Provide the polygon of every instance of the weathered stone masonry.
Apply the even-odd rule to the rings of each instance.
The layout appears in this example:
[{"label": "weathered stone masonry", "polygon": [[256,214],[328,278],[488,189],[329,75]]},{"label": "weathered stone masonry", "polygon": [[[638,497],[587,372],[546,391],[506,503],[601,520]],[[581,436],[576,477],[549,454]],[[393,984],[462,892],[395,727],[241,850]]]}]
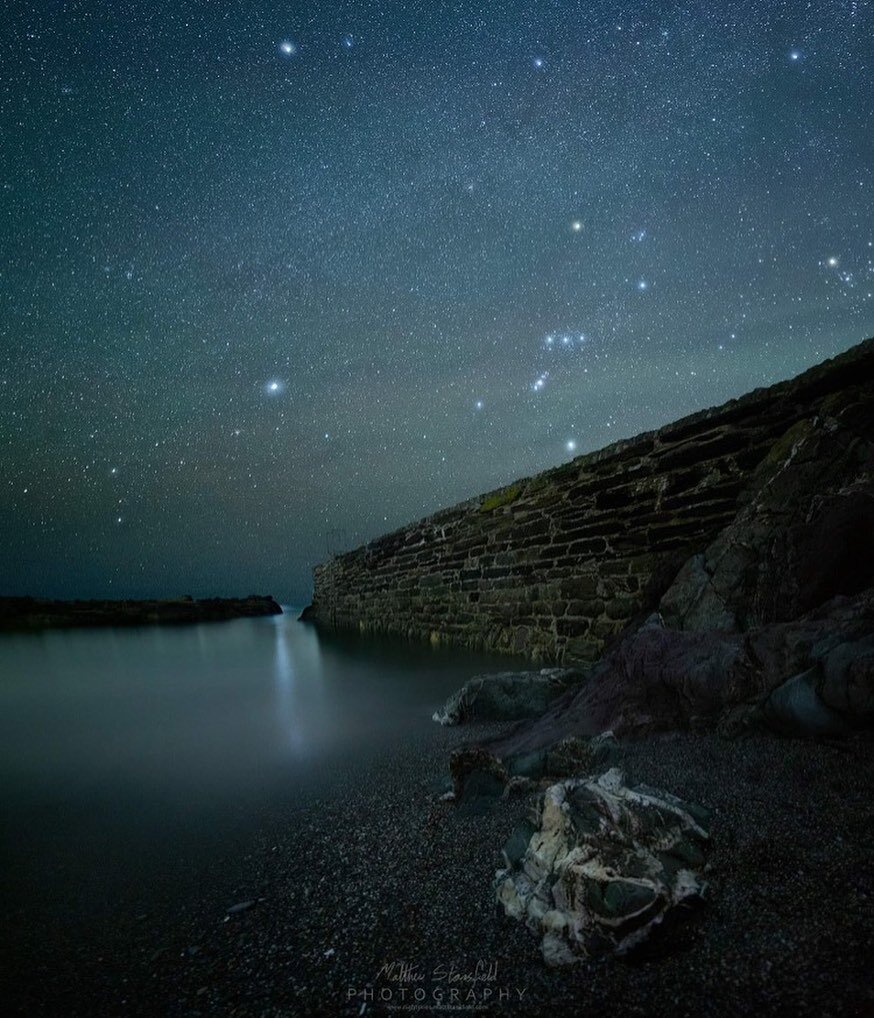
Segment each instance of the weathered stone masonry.
[{"label": "weathered stone masonry", "polygon": [[829,399],[856,387],[870,386],[874,375],[874,340],[870,340],[795,378],[576,459],[566,464],[447,509],[316,567],[314,600],[304,616],[324,624],[520,653],[545,661],[584,662],[594,661],[628,622],[652,608],[686,557],[705,547],[736,514],[752,475],[771,450],[789,444],[799,421],[827,411]]}]

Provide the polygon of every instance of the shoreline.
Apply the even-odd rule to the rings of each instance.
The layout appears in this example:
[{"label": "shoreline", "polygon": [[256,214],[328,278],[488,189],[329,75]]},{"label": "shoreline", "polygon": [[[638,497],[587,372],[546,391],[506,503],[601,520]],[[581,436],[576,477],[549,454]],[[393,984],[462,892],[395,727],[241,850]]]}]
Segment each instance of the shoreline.
[{"label": "shoreline", "polygon": [[874,998],[866,950],[874,932],[870,904],[874,891],[868,860],[869,790],[874,782],[874,755],[865,735],[837,743],[811,743],[758,734],[732,743],[710,734],[671,734],[624,745],[621,765],[634,781],[646,782],[713,809],[710,902],[671,935],[671,952],[636,963],[609,958],[556,970],[544,966],[536,937],[496,906],[492,884],[502,845],[531,804],[523,797],[500,800],[482,811],[439,802],[451,749],[507,729],[507,725],[478,725],[455,729],[434,726],[432,735],[364,759],[349,760],[333,769],[329,785],[269,810],[228,857],[205,873],[199,900],[144,902],[102,928],[96,940],[77,932],[62,948],[27,930],[17,948],[32,940],[37,970],[26,981],[32,993],[19,1007],[32,1013],[86,1013],[288,1015],[390,1013],[384,991],[401,989],[403,973],[422,975],[408,985],[431,987],[440,972],[497,973],[475,987],[508,990],[511,997],[480,1001],[485,1013],[652,1015],[835,1015],[863,1014]]},{"label": "shoreline", "polygon": [[282,614],[282,608],[271,595],[250,595],[244,598],[193,598],[189,596],[174,599],[114,600],[64,600],[27,597],[0,597],[0,632],[25,632],[56,628],[81,628],[167,624],[178,625]]}]

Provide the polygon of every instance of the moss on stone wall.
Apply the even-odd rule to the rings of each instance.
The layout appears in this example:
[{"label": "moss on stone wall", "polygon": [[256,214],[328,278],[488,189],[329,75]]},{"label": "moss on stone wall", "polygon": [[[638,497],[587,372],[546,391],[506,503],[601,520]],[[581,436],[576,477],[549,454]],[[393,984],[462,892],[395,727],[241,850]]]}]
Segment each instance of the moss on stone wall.
[{"label": "moss on stone wall", "polygon": [[516,483],[505,487],[485,496],[480,504],[479,509],[480,513],[487,513],[511,504],[517,499],[522,491],[522,484]]}]

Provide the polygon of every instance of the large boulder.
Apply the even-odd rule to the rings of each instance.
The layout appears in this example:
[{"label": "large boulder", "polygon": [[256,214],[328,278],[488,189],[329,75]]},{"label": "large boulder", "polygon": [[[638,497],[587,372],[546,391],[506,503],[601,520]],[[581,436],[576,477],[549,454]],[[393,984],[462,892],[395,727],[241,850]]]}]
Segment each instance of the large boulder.
[{"label": "large boulder", "polygon": [[831,736],[846,735],[856,728],[870,726],[874,721],[874,635],[857,641],[841,643],[817,659],[815,664],[805,671],[792,677],[770,692],[763,704],[763,717],[770,727],[783,733]]},{"label": "large boulder", "polygon": [[584,681],[584,674],[576,669],[546,668],[539,671],[505,672],[475,676],[449,697],[444,706],[433,714],[433,720],[443,725],[455,725],[475,720],[502,721],[538,717],[557,699]]},{"label": "large boulder", "polygon": [[604,952],[623,954],[642,944],[668,915],[701,896],[705,886],[702,876],[708,833],[706,811],[647,786],[628,787],[620,770],[613,768],[598,777],[568,779],[547,789],[534,822],[526,821],[516,830],[503,849],[506,866],[496,876],[496,896],[508,915],[523,922],[540,937],[544,960],[551,965],[569,964]]}]

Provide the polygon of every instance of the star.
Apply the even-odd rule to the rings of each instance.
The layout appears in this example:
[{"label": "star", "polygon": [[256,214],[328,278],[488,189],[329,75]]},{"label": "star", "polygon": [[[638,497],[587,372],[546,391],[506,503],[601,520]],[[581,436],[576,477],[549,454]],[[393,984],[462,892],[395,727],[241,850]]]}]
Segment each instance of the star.
[{"label": "star", "polygon": [[[499,22],[484,23],[475,4],[368,4],[378,19],[351,16],[353,4],[239,5],[231,24],[219,4],[202,4],[197,24],[180,16],[141,59],[118,66],[111,25],[67,17],[61,50],[35,24],[15,38],[22,67],[52,67],[52,73],[8,75],[3,102],[43,115],[10,119],[10,170],[0,179],[3,279],[18,321],[32,324],[25,344],[0,343],[0,411],[6,492],[24,506],[0,547],[0,576],[46,577],[68,596],[106,588],[118,564],[91,543],[118,518],[148,565],[124,582],[167,594],[186,585],[189,567],[217,592],[254,582],[302,600],[310,592],[310,563],[324,555],[323,529],[344,526],[364,540],[377,537],[387,503],[398,526],[500,481],[545,470],[610,437],[631,436],[816,363],[863,338],[874,320],[874,167],[867,155],[865,75],[858,73],[864,3],[808,4],[752,4],[727,88],[708,91],[709,65],[726,46],[719,4],[692,4],[682,19],[651,2],[610,9],[581,20],[578,3],[505,1]],[[212,528],[198,528],[202,487],[218,478],[221,521],[244,545],[231,564],[215,558]],[[113,193],[107,196],[100,160],[83,158],[82,140],[97,135],[113,141]],[[293,487],[301,496],[282,563],[269,552],[286,536],[280,506]],[[149,32],[149,5],[129,5],[124,31],[137,39]],[[75,53],[84,54],[102,93],[93,97]],[[143,131],[142,98],[159,131]]]},{"label": "star", "polygon": [[575,440],[569,439],[566,443],[566,448],[568,452],[573,452],[577,449],[577,444]]}]

